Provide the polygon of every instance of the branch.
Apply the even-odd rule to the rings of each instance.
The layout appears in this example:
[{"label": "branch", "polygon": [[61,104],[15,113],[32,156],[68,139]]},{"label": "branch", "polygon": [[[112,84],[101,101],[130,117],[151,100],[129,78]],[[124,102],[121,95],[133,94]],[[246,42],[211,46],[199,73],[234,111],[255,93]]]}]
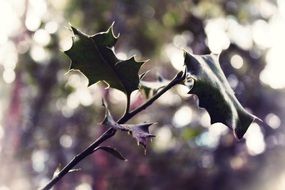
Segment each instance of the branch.
[{"label": "branch", "polygon": [[77,155],[61,170],[46,186],[41,189],[44,190],[48,190],[50,189],[63,177],[76,165],[82,160],[88,156],[93,153],[93,150],[106,140],[115,135],[116,130],[111,128],[104,133],[88,147],[83,151]]},{"label": "branch", "polygon": [[[63,177],[75,166],[82,160],[93,153],[96,148],[102,143],[116,134],[116,130],[112,128],[110,128],[84,150],[73,158],[52,180],[44,187],[40,190],[48,190],[50,189]],[[137,114],[145,109],[149,106],[155,101],[162,95],[174,86],[181,83],[185,78],[185,73],[181,71],[171,80],[171,82],[155,95],[147,101],[142,105],[134,110],[130,112],[129,111],[129,105],[130,99],[128,96],[126,110],[123,116],[117,121],[120,125],[125,123],[132,118]]]},{"label": "branch", "polygon": [[185,72],[181,71],[170,81],[170,83],[161,90],[155,95],[147,101],[142,105],[137,108],[129,113],[124,115],[118,122],[120,124],[122,124],[126,122],[134,116],[145,109],[149,106],[155,101],[162,95],[174,86],[181,83],[185,78]]}]

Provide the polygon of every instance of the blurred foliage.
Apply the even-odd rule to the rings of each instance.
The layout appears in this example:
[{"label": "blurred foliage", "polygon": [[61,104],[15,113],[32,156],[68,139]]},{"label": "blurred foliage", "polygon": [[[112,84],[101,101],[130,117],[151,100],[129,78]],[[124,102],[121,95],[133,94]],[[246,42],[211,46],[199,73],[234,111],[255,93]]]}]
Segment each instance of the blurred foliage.
[{"label": "blurred foliage", "polygon": [[[56,168],[62,167],[100,135],[105,130],[96,125],[104,118],[104,110],[101,104],[102,96],[106,99],[115,118],[119,118],[123,111],[125,99],[122,93],[116,90],[107,90],[103,84],[87,87],[87,79],[77,72],[68,72],[69,61],[62,51],[69,48],[72,32],[68,30],[68,22],[88,34],[106,30],[114,20],[114,30],[121,35],[115,50],[120,58],[127,58],[136,53],[138,60],[152,59],[143,66],[141,73],[152,68],[146,79],[155,81],[157,72],[166,79],[173,77],[180,65],[182,48],[200,55],[217,50],[223,50],[220,59],[221,65],[241,104],[264,120],[264,126],[259,126],[254,123],[242,141],[235,140],[231,132],[221,125],[210,126],[209,116],[204,110],[197,107],[197,97],[183,94],[188,90],[178,87],[167,93],[146,111],[142,112],[133,122],[153,121],[159,123],[150,129],[156,136],[145,157],[142,149],[138,149],[135,140],[120,132],[111,140],[103,145],[113,146],[127,158],[128,162],[117,160],[103,152],[97,152],[77,166],[82,169],[67,175],[54,189],[100,190],[111,189],[187,189],[234,190],[243,189],[276,190],[285,188],[284,158],[284,112],[285,108],[284,89],[276,89],[261,81],[261,74],[269,63],[268,53],[274,48],[267,44],[267,33],[259,38],[253,34],[254,26],[261,26],[260,32],[270,24],[279,23],[275,19],[280,17],[282,0],[278,1],[196,0],[157,1],[145,0],[113,0],[107,1],[85,0],[43,1],[26,0],[2,2],[4,8],[9,4],[15,9],[16,21],[3,22],[13,16],[5,15],[2,23],[10,27],[1,27],[0,50],[0,83],[1,87],[0,96],[0,159],[1,163],[0,180],[0,189],[35,189],[44,184],[51,178]],[[139,93],[133,92],[131,107],[136,107],[145,101],[145,97]],[[8,28],[14,26],[14,30],[8,34]]]}]

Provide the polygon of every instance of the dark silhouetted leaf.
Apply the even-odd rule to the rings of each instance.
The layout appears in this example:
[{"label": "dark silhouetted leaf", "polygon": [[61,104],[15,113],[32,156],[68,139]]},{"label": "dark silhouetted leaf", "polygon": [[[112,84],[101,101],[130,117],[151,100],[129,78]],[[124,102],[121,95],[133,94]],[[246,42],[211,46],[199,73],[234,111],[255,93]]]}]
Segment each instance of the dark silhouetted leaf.
[{"label": "dark silhouetted leaf", "polygon": [[140,124],[127,124],[121,125],[124,127],[122,128],[128,129],[130,134],[136,139],[138,144],[141,145],[146,149],[147,144],[148,140],[156,136],[149,132],[149,127],[154,123],[142,123]]},{"label": "dark silhouetted leaf", "polygon": [[104,101],[103,99],[102,104],[105,109],[105,117],[102,123],[102,125],[106,127],[111,128],[118,130],[118,129],[123,130],[122,126],[117,123],[113,118],[105,102]]},{"label": "dark silhouetted leaf", "polygon": [[88,78],[89,82],[88,86],[96,83],[100,81],[106,82],[110,87],[115,88],[125,93],[129,96],[134,90],[138,89],[139,81],[138,71],[144,62],[139,62],[135,61],[134,56],[127,60],[119,60],[114,53],[113,48],[116,43],[118,36],[114,36],[113,31],[113,25],[105,32],[98,33],[92,36],[89,36],[72,27],[71,28],[75,36],[73,38],[73,44],[71,48],[65,52],[71,60],[70,70],[79,70]]},{"label": "dark silhouetted leaf", "polygon": [[211,118],[211,123],[221,122],[222,123],[233,129],[235,136],[239,139],[243,137],[249,126],[257,117],[249,113],[244,109],[235,96],[233,91],[230,86],[220,66],[219,61],[219,57],[216,55],[192,55],[189,53],[185,52],[185,62],[187,74],[190,74],[191,78],[194,80],[194,84],[192,88],[189,93],[198,95],[199,101],[199,105],[207,110]]},{"label": "dark silhouetted leaf", "polygon": [[122,155],[122,154],[115,149],[111,147],[99,146],[101,147],[96,148],[94,151],[94,152],[98,150],[102,150],[109,153],[115,157],[121,160],[126,161],[128,160],[123,156]]},{"label": "dark silhouetted leaf", "polygon": [[137,141],[137,143],[141,145],[146,149],[147,141],[153,137],[155,137],[155,135],[149,133],[149,128],[153,123],[132,124],[120,124],[115,121],[114,120],[107,107],[105,103],[103,101],[103,106],[104,106],[106,110],[105,113],[105,117],[102,123],[103,126],[105,127],[112,128],[118,130],[125,131],[132,135]]}]

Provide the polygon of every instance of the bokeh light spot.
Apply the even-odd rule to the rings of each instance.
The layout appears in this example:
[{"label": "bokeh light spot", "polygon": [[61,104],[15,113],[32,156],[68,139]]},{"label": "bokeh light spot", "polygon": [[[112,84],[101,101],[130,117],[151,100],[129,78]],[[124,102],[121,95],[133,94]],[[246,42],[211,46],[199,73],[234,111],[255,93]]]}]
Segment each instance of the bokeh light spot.
[{"label": "bokeh light spot", "polygon": [[179,71],[183,70],[184,66],[184,58],[183,51],[180,49],[179,49],[173,45],[171,44],[167,44],[169,45],[166,45],[164,49],[164,53],[169,60],[170,58],[170,61],[172,65],[175,69]]},{"label": "bokeh light spot", "polygon": [[266,123],[271,127],[274,129],[275,129],[279,128],[281,124],[281,120],[280,119],[277,115],[273,113],[269,113],[265,118]]},{"label": "bokeh light spot", "polygon": [[179,109],[178,109],[174,115],[173,119],[173,123],[175,126],[176,127],[183,127],[190,123],[192,120],[192,112],[193,112],[191,108],[188,106],[183,106]]},{"label": "bokeh light spot", "polygon": [[82,183],[78,185],[75,189],[76,190],[92,190],[92,188],[90,184],[88,183]]},{"label": "bokeh light spot", "polygon": [[16,75],[13,69],[5,69],[3,73],[3,79],[6,83],[10,84],[11,83],[15,80],[16,76]]},{"label": "bokeh light spot", "polygon": [[230,40],[228,36],[225,31],[226,23],[224,19],[212,19],[214,20],[209,20],[207,24],[206,25],[205,29],[207,36],[207,43],[211,52],[215,53],[219,53],[223,50],[227,49],[228,48],[230,44]]},{"label": "bokeh light spot", "polygon": [[157,151],[164,151],[172,147],[173,144],[172,133],[169,127],[168,126],[164,126],[160,128],[156,131],[156,138],[154,138],[154,149]]},{"label": "bokeh light spot", "polygon": [[210,148],[214,148],[217,146],[222,135],[226,134],[228,131],[229,130],[227,126],[226,126],[221,123],[215,123],[209,127],[209,131],[202,133],[195,141],[198,146],[205,146]]},{"label": "bokeh light spot", "polygon": [[38,45],[34,45],[34,47],[33,45],[30,51],[30,54],[33,60],[39,63],[43,63],[43,64],[51,58],[51,54],[44,48],[43,47]]},{"label": "bokeh light spot", "polygon": [[233,68],[238,69],[242,68],[243,64],[243,59],[240,55],[236,54],[232,56],[230,60],[230,62]]},{"label": "bokeh light spot", "polygon": [[227,78],[228,81],[232,89],[233,88],[234,89],[238,86],[239,82],[237,78],[234,74],[230,74]]},{"label": "bokeh light spot", "polygon": [[72,146],[73,142],[72,137],[68,135],[64,134],[66,135],[62,135],[60,138],[60,143],[62,147],[66,148],[70,148]]},{"label": "bokeh light spot", "polygon": [[265,151],[266,145],[264,139],[264,137],[259,125],[256,123],[252,123],[248,129],[244,137],[245,137],[246,141],[246,146],[250,155],[257,155],[262,153]]},{"label": "bokeh light spot", "polygon": [[50,43],[51,39],[50,35],[49,34],[46,30],[42,29],[40,29],[35,32],[33,37],[34,41],[38,43],[39,45],[44,46],[48,45]]},{"label": "bokeh light spot", "polygon": [[56,22],[52,21],[48,22],[45,26],[45,29],[49,34],[53,34],[57,32],[58,28],[58,24]]},{"label": "bokeh light spot", "polygon": [[42,172],[45,168],[45,163],[48,159],[48,155],[46,151],[42,150],[35,150],[32,154],[32,163],[33,169],[37,172]]}]

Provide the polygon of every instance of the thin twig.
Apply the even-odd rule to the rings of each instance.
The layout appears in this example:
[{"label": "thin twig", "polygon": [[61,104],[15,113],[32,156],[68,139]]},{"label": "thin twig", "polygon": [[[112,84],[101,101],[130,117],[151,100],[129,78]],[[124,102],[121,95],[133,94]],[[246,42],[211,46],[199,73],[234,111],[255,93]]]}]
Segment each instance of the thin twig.
[{"label": "thin twig", "polygon": [[126,122],[138,113],[142,111],[152,104],[155,101],[162,95],[174,86],[180,83],[184,80],[185,76],[186,75],[182,72],[179,72],[171,81],[169,84],[162,89],[155,95],[147,101],[142,105],[137,108],[129,113],[130,114],[127,114],[118,121],[119,124],[122,124]]},{"label": "thin twig", "polygon": [[82,160],[88,156],[93,153],[93,150],[106,140],[113,136],[115,134],[116,130],[112,128],[110,128],[104,133],[88,147],[83,151],[79,154],[74,157],[56,176],[44,187],[43,186],[42,190],[48,190],[50,189],[63,177],[76,165]]},{"label": "thin twig", "polygon": [[[50,181],[46,186],[41,189],[44,190],[48,190],[50,189],[63,177],[75,166],[82,160],[93,153],[95,148],[96,148],[102,143],[116,134],[116,130],[112,128],[110,128],[84,150],[73,158],[54,178],[50,180]],[[154,96],[147,101],[142,105],[134,110],[130,112],[129,113],[130,101],[130,97],[128,97],[126,110],[123,116],[117,121],[120,125],[125,123],[137,114],[145,109],[149,106],[163,94],[174,86],[180,83],[184,80],[185,76],[184,72],[180,72],[171,80],[172,81]]]}]

